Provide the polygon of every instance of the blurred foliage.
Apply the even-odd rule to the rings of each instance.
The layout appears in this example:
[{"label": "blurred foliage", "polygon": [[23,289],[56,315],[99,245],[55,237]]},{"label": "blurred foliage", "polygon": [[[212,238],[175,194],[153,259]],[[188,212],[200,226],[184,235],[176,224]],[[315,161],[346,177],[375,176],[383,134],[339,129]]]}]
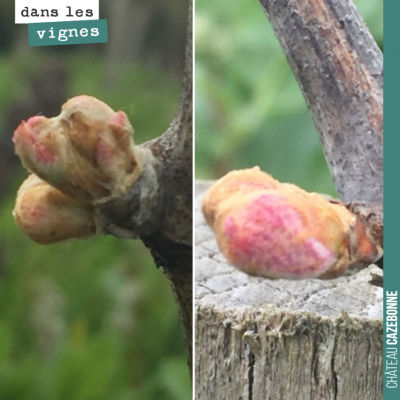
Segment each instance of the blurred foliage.
[{"label": "blurred foliage", "polygon": [[[30,48],[23,52],[0,57],[0,109],[6,110],[13,101],[30,91],[30,81],[35,74],[40,72],[46,60],[57,60],[65,64],[70,75],[67,98],[82,94],[87,94],[97,97],[115,109],[121,109],[128,115],[135,130],[135,141],[139,143],[158,136],[167,129],[177,106],[180,90],[180,82],[163,74],[158,70],[138,65],[133,66],[129,64],[122,65],[117,85],[109,88],[106,80],[106,67],[101,57],[90,53],[86,55],[79,51],[54,54],[40,48]],[[0,127],[4,121],[0,112]],[[155,110],[157,118],[153,117]]]},{"label": "blurred foliage", "polygon": [[[0,199],[0,400],[81,400],[190,399],[192,394],[178,311],[168,282],[161,271],[156,268],[150,254],[140,241],[119,240],[113,237],[96,237],[46,246],[33,243],[19,231],[11,215],[15,194],[19,185],[28,174],[17,163],[16,172],[8,184],[5,196]],[[64,48],[26,48],[0,53],[0,143],[11,143],[12,132],[7,126],[6,109],[30,92],[32,77],[53,59],[65,65],[68,75],[67,97],[83,94],[90,94],[127,113],[135,129],[135,141],[139,143],[155,138],[167,129],[178,104],[180,83],[175,76],[139,63],[132,65],[128,63],[121,67],[117,84],[111,87],[107,83],[107,68],[102,52],[87,51],[85,46],[58,46]],[[12,171],[11,167],[2,174]]]},{"label": "blurred foliage", "polygon": [[[195,135],[196,177],[204,179],[218,178],[230,170],[258,165],[279,180],[296,183],[306,189],[335,195],[336,191],[329,173],[318,136],[297,83],[263,10],[257,1],[239,0],[235,1],[223,0],[216,2],[201,0],[196,2],[195,21]],[[383,29],[383,1],[355,0],[356,4],[377,41],[382,47]]]}]

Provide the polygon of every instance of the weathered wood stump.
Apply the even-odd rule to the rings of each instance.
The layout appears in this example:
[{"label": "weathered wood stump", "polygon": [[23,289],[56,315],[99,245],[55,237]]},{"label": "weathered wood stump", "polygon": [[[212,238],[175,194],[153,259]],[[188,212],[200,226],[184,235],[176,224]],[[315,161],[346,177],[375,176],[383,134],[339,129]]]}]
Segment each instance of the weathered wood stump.
[{"label": "weathered wood stump", "polygon": [[273,280],[251,277],[231,267],[219,251],[213,233],[205,222],[200,209],[202,197],[209,183],[197,181],[195,204],[195,367],[195,387],[196,399],[286,400],[307,399],[364,400],[383,399],[383,293],[382,288],[370,285],[371,273],[382,274],[381,270],[373,265],[357,273],[326,281],[314,279],[301,281]]}]

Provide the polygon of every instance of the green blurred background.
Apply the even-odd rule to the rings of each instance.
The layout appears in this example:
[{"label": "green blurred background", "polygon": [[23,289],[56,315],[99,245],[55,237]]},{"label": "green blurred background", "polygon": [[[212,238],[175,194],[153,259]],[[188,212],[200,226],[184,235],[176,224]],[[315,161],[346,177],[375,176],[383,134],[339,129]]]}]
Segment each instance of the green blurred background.
[{"label": "green blurred background", "polygon": [[[260,4],[255,0],[218,0],[197,0],[195,18],[196,51],[195,62],[195,150],[196,178],[213,179],[220,177],[230,170],[258,165],[279,180],[295,183],[308,190],[337,195],[327,167],[318,136],[302,95],[284,55]],[[354,0],[381,49],[383,42],[383,0]]]},{"label": "green blurred background", "polygon": [[76,400],[191,399],[190,381],[177,309],[167,280],[155,266],[148,252],[140,242],[118,240],[112,237],[97,237],[47,246],[34,244],[18,230],[11,215],[16,190],[27,174],[14,154],[11,137],[20,121],[34,115],[56,116],[66,99],[79,94],[90,94],[127,113],[135,129],[135,142],[140,143],[158,136],[167,129],[178,103],[183,62],[187,12],[187,0],[172,0],[165,4],[154,1],[119,0],[115,2],[100,0],[100,18],[108,18],[109,44],[29,48],[27,26],[14,25],[14,0],[2,0],[0,7],[0,400]]}]

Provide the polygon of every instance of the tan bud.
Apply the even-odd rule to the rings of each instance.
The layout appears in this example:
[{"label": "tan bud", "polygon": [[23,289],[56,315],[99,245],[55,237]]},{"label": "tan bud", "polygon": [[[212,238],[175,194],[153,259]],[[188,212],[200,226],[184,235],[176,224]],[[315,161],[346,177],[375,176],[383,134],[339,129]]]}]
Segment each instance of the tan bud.
[{"label": "tan bud", "polygon": [[265,189],[272,189],[277,187],[281,183],[262,171],[261,171],[259,167],[253,167],[255,168],[233,171],[230,172],[214,183],[212,187],[206,193],[204,197],[202,210],[206,220],[210,226],[212,225],[215,217],[215,213],[220,206],[222,202],[227,201],[238,194],[243,194],[253,192],[254,190]]},{"label": "tan bud", "polygon": [[46,183],[34,174],[31,174],[23,183],[19,189],[13,214],[16,221],[21,230],[33,240],[38,243],[43,244],[49,244],[72,238],[80,238],[95,234],[95,228],[94,215],[92,206],[81,203],[65,195],[55,188]]}]

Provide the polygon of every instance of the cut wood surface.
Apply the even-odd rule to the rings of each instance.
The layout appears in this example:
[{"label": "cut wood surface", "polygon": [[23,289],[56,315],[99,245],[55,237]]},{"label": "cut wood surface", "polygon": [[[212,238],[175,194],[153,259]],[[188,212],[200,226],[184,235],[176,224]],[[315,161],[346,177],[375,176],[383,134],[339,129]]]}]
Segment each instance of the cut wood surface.
[{"label": "cut wood surface", "polygon": [[211,183],[198,181],[196,185],[195,212],[195,305],[196,320],[195,341],[195,385],[196,399],[239,399],[246,400],[267,399],[271,400],[322,399],[362,400],[383,399],[382,355],[383,351],[383,289],[370,284],[371,273],[382,274],[381,270],[374,265],[355,273],[332,280],[321,280],[315,279],[296,281],[267,279],[248,276],[228,264],[219,250],[213,233],[206,223],[201,212],[201,201],[205,190]]}]

